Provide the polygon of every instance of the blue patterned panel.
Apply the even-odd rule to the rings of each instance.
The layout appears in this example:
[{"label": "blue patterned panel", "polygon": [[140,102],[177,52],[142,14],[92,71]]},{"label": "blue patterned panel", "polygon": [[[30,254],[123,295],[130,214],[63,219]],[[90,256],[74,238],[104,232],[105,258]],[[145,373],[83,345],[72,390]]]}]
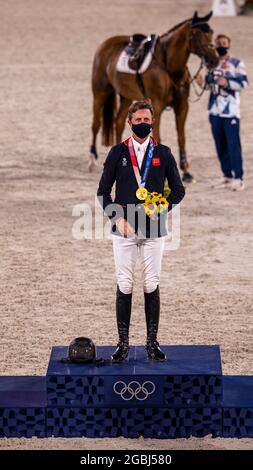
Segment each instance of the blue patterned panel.
[{"label": "blue patterned panel", "polygon": [[222,437],[222,408],[198,408],[192,410],[192,436],[199,437],[203,437],[210,434],[214,437]]},{"label": "blue patterned panel", "polygon": [[55,376],[47,376],[47,400],[48,406],[97,406],[103,404],[104,398],[104,379],[98,376],[62,376],[59,375]]},{"label": "blue patterned panel", "polygon": [[127,409],[110,409],[105,411],[105,436],[111,437],[122,436],[132,438],[142,436],[146,438],[186,438],[191,436],[202,437],[210,434],[214,437],[222,435],[222,412],[221,408],[202,408],[198,409],[184,408],[170,408],[166,409],[162,408],[129,408]]},{"label": "blue patterned panel", "polygon": [[205,405],[214,406],[220,406],[222,399],[222,376],[204,376],[200,375],[194,376],[182,376],[184,375],[177,376],[172,376],[167,376],[165,379],[164,393],[165,403],[170,406],[207,406]]},{"label": "blue patterned panel", "polygon": [[136,438],[142,436],[146,438],[178,438],[194,436],[202,437],[211,433],[213,437],[222,435],[222,413],[221,409],[215,408],[201,408],[197,409],[185,408],[170,409],[162,408],[73,408],[53,408],[47,410],[47,436],[64,437],[118,437],[123,436],[129,438]]},{"label": "blue patterned panel", "polygon": [[104,435],[105,418],[103,409],[87,408],[47,408],[47,437],[53,436],[56,437],[83,437],[81,436],[90,437],[103,437]]},{"label": "blue patterned panel", "polygon": [[0,437],[30,437],[34,436],[41,437],[45,437],[46,432],[45,427],[45,408],[0,408]]},{"label": "blue patterned panel", "polygon": [[190,437],[191,433],[192,420],[191,417],[191,410],[186,409],[142,408],[132,408],[127,409],[108,409],[105,413],[105,436],[114,437],[123,436],[127,438],[137,438],[141,436],[148,438],[169,438]]},{"label": "blue patterned panel", "polygon": [[237,438],[248,437],[253,437],[253,408],[224,408],[223,413],[223,437],[233,437]]}]

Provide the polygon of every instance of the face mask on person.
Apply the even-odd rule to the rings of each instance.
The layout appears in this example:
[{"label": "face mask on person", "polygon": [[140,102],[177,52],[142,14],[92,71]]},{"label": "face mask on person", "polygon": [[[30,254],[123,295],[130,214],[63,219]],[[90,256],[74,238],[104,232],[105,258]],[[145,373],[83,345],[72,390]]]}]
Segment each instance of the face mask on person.
[{"label": "face mask on person", "polygon": [[221,57],[227,54],[229,50],[229,48],[227,47],[220,46],[216,48],[216,49],[218,53],[220,57],[221,55]]},{"label": "face mask on person", "polygon": [[132,129],[133,133],[137,135],[138,137],[142,139],[146,137],[150,133],[153,126],[151,125],[153,124],[145,123],[141,123],[139,124],[132,124]]}]

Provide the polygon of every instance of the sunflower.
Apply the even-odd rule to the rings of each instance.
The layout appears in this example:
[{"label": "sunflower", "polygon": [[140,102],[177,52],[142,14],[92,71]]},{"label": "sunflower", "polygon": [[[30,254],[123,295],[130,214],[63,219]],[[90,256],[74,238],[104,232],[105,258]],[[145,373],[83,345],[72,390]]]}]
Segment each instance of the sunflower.
[{"label": "sunflower", "polygon": [[159,205],[160,201],[160,198],[157,196],[153,196],[152,199],[151,198],[153,204],[158,205]]},{"label": "sunflower", "polygon": [[157,208],[155,204],[154,204],[152,200],[148,199],[147,199],[144,204],[144,210],[146,214],[146,215],[150,216],[156,213],[157,212]]},{"label": "sunflower", "polygon": [[153,203],[153,202],[152,198],[148,196],[145,200],[144,205],[145,206],[147,206]]},{"label": "sunflower", "polygon": [[160,210],[164,210],[168,207],[169,203],[166,199],[165,197],[161,197],[160,200]]}]

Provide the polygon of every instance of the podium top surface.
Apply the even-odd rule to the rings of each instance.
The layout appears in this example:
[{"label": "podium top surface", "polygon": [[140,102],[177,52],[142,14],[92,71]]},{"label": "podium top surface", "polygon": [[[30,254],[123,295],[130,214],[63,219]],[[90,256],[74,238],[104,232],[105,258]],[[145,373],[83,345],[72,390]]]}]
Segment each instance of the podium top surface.
[{"label": "podium top surface", "polygon": [[223,407],[245,407],[253,408],[253,376],[223,376]]},{"label": "podium top surface", "polygon": [[81,375],[95,375],[99,376],[108,375],[204,375],[222,375],[220,352],[219,346],[215,345],[179,345],[177,346],[161,346],[167,357],[166,361],[160,363],[147,358],[146,351],[143,346],[134,346],[130,347],[129,357],[127,361],[119,364],[111,363],[110,358],[115,349],[113,346],[98,346],[96,349],[97,358],[102,358],[106,361],[103,365],[89,364],[77,364],[68,362],[68,347],[64,346],[57,346],[52,348],[47,374],[48,376],[57,375]]},{"label": "podium top surface", "polygon": [[46,378],[41,376],[2,376],[0,379],[0,407],[44,407],[46,404]]}]

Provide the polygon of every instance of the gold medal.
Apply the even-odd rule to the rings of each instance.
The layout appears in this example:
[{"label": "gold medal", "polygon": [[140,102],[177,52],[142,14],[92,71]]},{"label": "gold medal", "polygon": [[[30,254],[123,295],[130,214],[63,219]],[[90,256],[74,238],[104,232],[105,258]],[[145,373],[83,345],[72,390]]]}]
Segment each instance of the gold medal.
[{"label": "gold medal", "polygon": [[145,200],[147,196],[148,192],[146,188],[144,187],[139,187],[136,191],[136,197],[140,200]]}]

